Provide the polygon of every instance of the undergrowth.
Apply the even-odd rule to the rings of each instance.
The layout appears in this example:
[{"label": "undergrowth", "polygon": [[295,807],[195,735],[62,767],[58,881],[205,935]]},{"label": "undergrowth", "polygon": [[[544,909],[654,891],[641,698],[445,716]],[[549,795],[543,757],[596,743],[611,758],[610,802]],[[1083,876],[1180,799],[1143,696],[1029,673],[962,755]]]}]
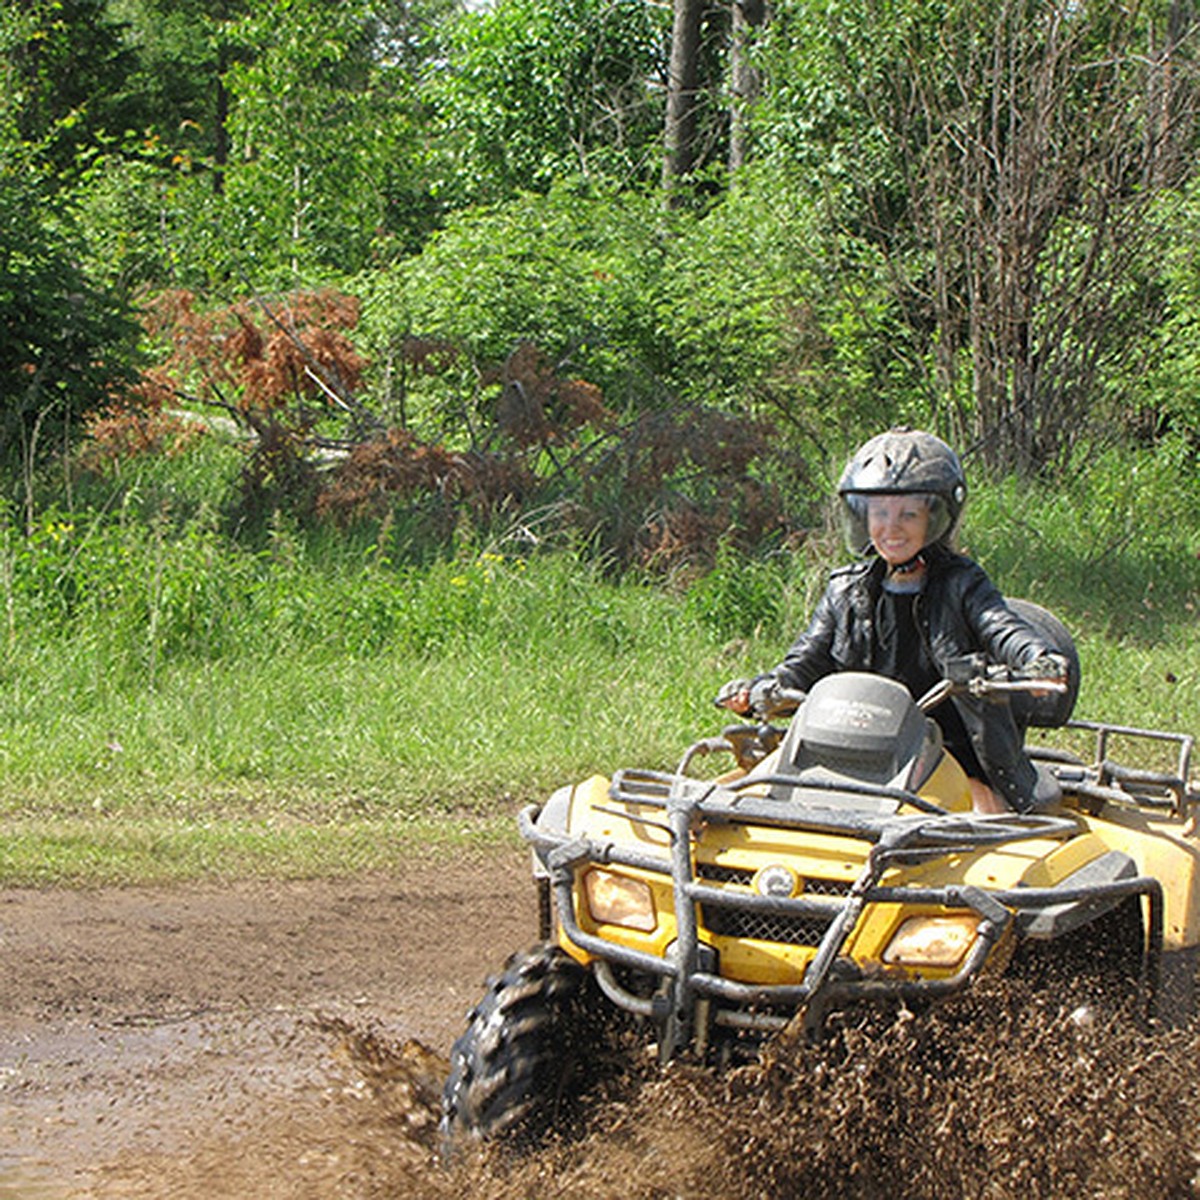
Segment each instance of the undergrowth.
[{"label": "undergrowth", "polygon": [[[139,829],[168,830],[151,843],[166,874],[260,870],[271,845],[282,872],[348,869],[339,831],[363,822],[397,845],[421,843],[429,819],[506,829],[518,806],[569,780],[631,764],[669,768],[689,742],[721,727],[710,699],[722,681],[773,666],[805,621],[831,567],[846,556],[828,527],[754,555],[722,540],[709,571],[621,571],[587,544],[531,535],[521,520],[485,532],[465,527],[442,547],[408,542],[402,515],[356,532],[308,528],[276,516],[264,540],[232,537],[221,516],[222,488],[236,486],[236,460],[223,460],[209,448],[127,464],[107,492],[79,488],[74,508],[0,513],[0,779],[0,822],[8,846],[0,877],[28,879],[41,847],[56,846],[47,873],[70,879],[99,871],[100,846],[144,873],[152,859]],[[1024,595],[1054,609],[1077,635],[1084,674],[1078,714],[1133,725],[1200,731],[1200,678],[1195,612],[1200,595],[1200,531],[1194,490],[1157,460],[1124,457],[1059,490],[980,484],[968,506],[963,542],[1010,595]],[[214,851],[241,827],[245,852]],[[305,828],[303,853],[278,824]]]}]

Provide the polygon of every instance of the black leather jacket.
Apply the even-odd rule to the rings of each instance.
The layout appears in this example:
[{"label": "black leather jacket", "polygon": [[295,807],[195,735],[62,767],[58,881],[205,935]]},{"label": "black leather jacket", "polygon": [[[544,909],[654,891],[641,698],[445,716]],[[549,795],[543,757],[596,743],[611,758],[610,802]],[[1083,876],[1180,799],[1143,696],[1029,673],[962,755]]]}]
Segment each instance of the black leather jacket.
[{"label": "black leather jacket", "polygon": [[[1021,616],[1011,610],[984,570],[972,560],[938,545],[925,550],[928,564],[924,588],[913,608],[924,654],[941,675],[949,660],[981,651],[991,661],[1021,668],[1053,650]],[[821,677],[840,670],[871,670],[877,635],[879,602],[886,563],[874,557],[834,571],[808,627],[796,640],[781,663],[770,672],[782,685],[807,691]],[[1025,811],[1037,804],[1037,773],[1022,749],[1023,736],[1007,704],[957,696],[953,700],[990,783],[1016,811]]]}]

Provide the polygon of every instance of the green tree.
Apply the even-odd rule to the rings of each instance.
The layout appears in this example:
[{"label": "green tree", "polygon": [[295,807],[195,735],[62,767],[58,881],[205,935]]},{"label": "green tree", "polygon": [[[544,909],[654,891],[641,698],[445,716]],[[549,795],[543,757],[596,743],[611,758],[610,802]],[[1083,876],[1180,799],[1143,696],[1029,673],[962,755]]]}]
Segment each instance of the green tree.
[{"label": "green tree", "polygon": [[919,367],[896,350],[906,336],[902,310],[891,295],[889,266],[881,250],[860,239],[839,236],[824,224],[822,204],[792,172],[753,162],[742,169],[726,195],[705,214],[676,214],[668,255],[652,298],[660,340],[670,347],[668,384],[679,394],[719,401],[729,409],[770,415],[780,429],[810,448],[845,445],[859,424],[873,426],[896,418],[924,394]]},{"label": "green tree", "polygon": [[137,131],[155,139],[163,154],[207,172],[212,189],[221,191],[229,153],[229,94],[224,77],[231,67],[250,52],[239,40],[237,22],[250,10],[253,0],[109,0],[110,10],[124,22],[127,42],[136,54],[137,67],[128,84],[139,96],[143,112]]},{"label": "green tree", "polygon": [[82,173],[73,197],[99,272],[125,284],[220,289],[280,285],[359,269],[374,257],[415,250],[439,220],[440,207],[430,193],[427,164],[428,117],[420,89],[439,58],[440,20],[458,0],[367,0],[346,6],[303,0],[281,4],[259,0],[110,0],[123,19],[138,65],[128,84],[141,97],[141,124],[125,138],[94,141],[80,159]]},{"label": "green tree", "polygon": [[6,96],[17,135],[38,150],[59,174],[72,169],[80,151],[104,134],[120,134],[133,118],[137,104],[126,83],[136,61],[124,39],[124,27],[109,17],[106,0],[29,0],[22,6],[7,5],[3,26]]},{"label": "green tree", "polygon": [[662,122],[661,84],[665,76],[666,31],[659,8],[637,0],[498,0],[492,8],[463,14],[453,25],[444,75],[434,83],[441,143],[446,155],[442,185],[452,203],[505,199],[523,190],[546,191],[557,178],[609,179],[625,186],[657,180]]},{"label": "green tree", "polygon": [[238,255],[238,268],[254,279],[358,270],[392,238],[406,249],[421,237],[435,215],[424,176],[424,133],[418,89],[422,79],[412,64],[412,46],[399,40],[396,28],[381,21],[371,0],[332,6],[320,0],[290,0],[285,4],[260,2],[238,26],[239,41],[250,53],[226,75],[232,101],[229,127],[235,152],[228,172],[222,238]]},{"label": "green tree", "polygon": [[11,148],[0,148],[0,462],[9,469],[20,468],[27,500],[31,495],[32,470],[49,452],[61,450],[76,420],[87,410],[101,405],[118,382],[128,377],[137,329],[121,299],[93,285],[81,268],[81,240],[62,209],[61,200],[52,187],[39,178],[28,159]]},{"label": "green tree", "polygon": [[1158,231],[1151,217],[1163,193],[1185,180],[1193,169],[1198,120],[1196,65],[1180,4],[1158,4],[1134,10],[1099,3],[1045,4],[1038,0],[951,0],[933,5],[876,0],[856,7],[826,1],[779,11],[772,27],[772,88],[760,130],[778,158],[809,172],[832,229],[881,249],[890,267],[892,296],[905,315],[906,335],[893,352],[925,365],[929,412],[962,444],[974,444],[993,466],[1028,471],[1066,456],[1090,421],[1093,431],[1110,424],[1121,408],[1119,384],[1146,347],[1159,315]]}]

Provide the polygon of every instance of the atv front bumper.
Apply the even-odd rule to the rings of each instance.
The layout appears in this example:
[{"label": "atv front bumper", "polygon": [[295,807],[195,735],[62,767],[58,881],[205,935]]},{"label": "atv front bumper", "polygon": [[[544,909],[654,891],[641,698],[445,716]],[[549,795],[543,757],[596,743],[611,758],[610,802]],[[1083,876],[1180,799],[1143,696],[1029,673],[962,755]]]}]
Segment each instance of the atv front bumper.
[{"label": "atv front bumper", "polygon": [[[541,819],[538,806],[528,806],[519,816],[520,833],[533,849],[551,888],[564,942],[595,960],[596,979],[613,1004],[659,1021],[681,1020],[690,1025],[697,1006],[704,1005],[711,1021],[730,1028],[768,1032],[782,1028],[801,1010],[807,1024],[820,1025],[830,1009],[855,1001],[912,1001],[942,997],[964,990],[981,971],[1001,939],[1014,923],[1019,936],[1054,937],[1058,931],[1083,923],[1130,896],[1145,896],[1149,915],[1149,970],[1156,970],[1162,942],[1162,893],[1158,880],[1114,869],[1082,870],[1051,888],[986,889],[961,883],[935,887],[904,883],[904,868],[1025,839],[1071,836],[1079,831],[1072,818],[1031,815],[981,818],[970,814],[867,815],[848,809],[784,804],[739,794],[733,789],[650,772],[624,772],[614,778],[610,795],[617,801],[635,794],[639,805],[658,803],[670,833],[668,853],[566,832]],[[784,824],[851,837],[872,844],[865,867],[844,896],[773,896],[713,885],[696,877],[695,832],[700,825],[723,821]],[[872,906],[885,904],[977,914],[975,935],[954,970],[931,975],[878,962],[858,962],[846,953],[847,943]],[[575,913],[579,880],[587,866],[627,868],[670,884],[677,935],[665,953],[650,953],[583,929]],[[799,983],[746,982],[723,973],[711,933],[700,922],[729,911],[817,921],[824,929]],[[628,973],[659,981],[652,995],[638,994],[619,980]],[[901,882],[880,883],[888,871]]]}]

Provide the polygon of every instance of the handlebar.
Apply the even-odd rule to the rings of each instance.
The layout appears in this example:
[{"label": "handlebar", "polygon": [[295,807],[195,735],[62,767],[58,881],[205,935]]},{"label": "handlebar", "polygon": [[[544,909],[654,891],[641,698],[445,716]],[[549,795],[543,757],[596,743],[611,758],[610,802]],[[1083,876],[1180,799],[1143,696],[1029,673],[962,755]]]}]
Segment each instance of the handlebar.
[{"label": "handlebar", "polygon": [[926,713],[953,695],[968,695],[979,698],[1020,693],[1039,695],[1048,693],[1063,694],[1068,691],[1068,684],[1060,679],[1032,677],[1022,679],[1018,673],[1003,667],[990,667],[984,675],[974,675],[961,679],[944,678],[917,700],[917,706]]},{"label": "handlebar", "polygon": [[[948,674],[915,702],[921,710],[927,712],[952,696],[961,695],[983,698],[1022,693],[1037,695],[1066,693],[1070,688],[1063,679],[1038,676],[1023,678],[1021,671],[1001,665],[987,665],[979,655],[948,664]],[[748,712],[764,722],[791,715],[805,702],[807,694],[803,691],[776,685],[763,690]],[[717,697],[716,704],[723,706],[722,697]]]}]

